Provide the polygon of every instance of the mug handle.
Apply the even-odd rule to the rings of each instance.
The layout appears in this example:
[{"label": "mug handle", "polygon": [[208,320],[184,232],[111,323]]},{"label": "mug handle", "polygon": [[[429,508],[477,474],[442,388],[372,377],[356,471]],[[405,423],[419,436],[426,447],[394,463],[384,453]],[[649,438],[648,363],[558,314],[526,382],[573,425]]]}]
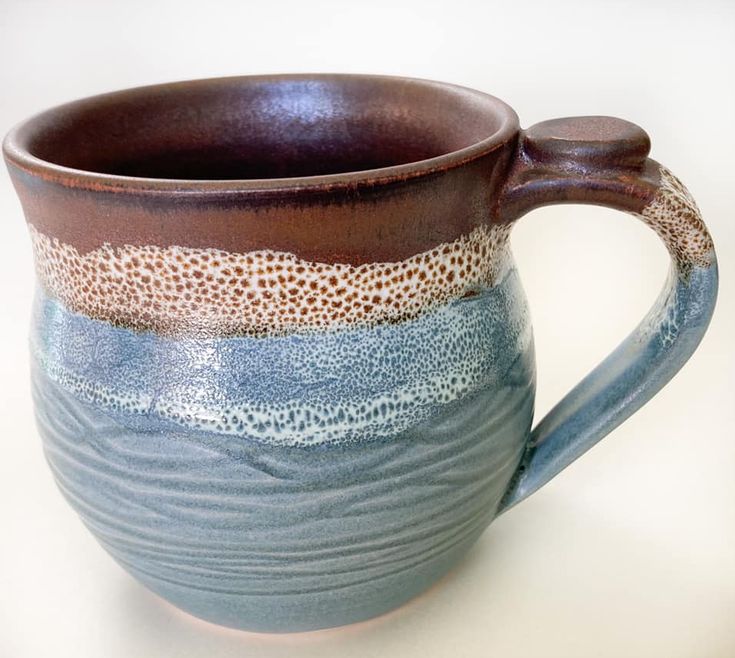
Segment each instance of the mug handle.
[{"label": "mug handle", "polygon": [[664,242],[673,260],[669,277],[659,298],[642,322],[616,349],[557,404],[533,429],[523,458],[499,506],[498,515],[528,497],[651,399],[687,361],[703,337],[714,309],[718,285],[717,263],[712,241],[694,200],[682,183],[660,164],[647,157],[651,144],[647,134],[633,123],[610,117],[572,117],[541,122],[522,132],[507,182],[499,196],[497,212],[501,222],[511,222],[536,207],[556,203],[585,203],[602,205],[632,213],[653,229]]}]

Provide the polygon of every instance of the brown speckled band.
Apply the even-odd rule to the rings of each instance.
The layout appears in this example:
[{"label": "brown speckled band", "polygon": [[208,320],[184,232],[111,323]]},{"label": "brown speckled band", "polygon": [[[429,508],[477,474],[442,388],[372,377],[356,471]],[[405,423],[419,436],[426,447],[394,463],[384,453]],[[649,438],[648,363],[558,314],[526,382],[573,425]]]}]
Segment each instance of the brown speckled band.
[{"label": "brown speckled band", "polygon": [[664,167],[660,167],[660,187],[651,202],[637,215],[660,236],[681,272],[686,273],[694,266],[707,267],[712,263],[714,256],[714,246],[710,235],[702,219],[698,206],[689,192],[679,179]]},{"label": "brown speckled band", "polygon": [[493,284],[507,263],[508,224],[476,228],[472,233],[401,261],[358,265],[309,262],[289,253],[264,250],[245,253],[233,253],[215,249],[144,246],[103,247],[84,254],[30,227],[38,273],[43,287],[72,310],[113,324],[170,335],[280,335],[295,331],[311,331],[394,322],[412,318],[445,303],[475,293]]}]

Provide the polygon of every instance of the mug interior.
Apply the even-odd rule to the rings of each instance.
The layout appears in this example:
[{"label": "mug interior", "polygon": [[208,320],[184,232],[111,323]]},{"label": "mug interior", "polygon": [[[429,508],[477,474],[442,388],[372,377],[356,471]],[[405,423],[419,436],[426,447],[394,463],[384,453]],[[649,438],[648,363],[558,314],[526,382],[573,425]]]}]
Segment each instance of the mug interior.
[{"label": "mug interior", "polygon": [[489,147],[507,133],[515,115],[510,108],[492,96],[454,85],[400,77],[347,75],[288,75],[214,79],[143,87],[89,98],[52,109],[30,120],[13,137],[15,150],[24,151],[32,159],[60,167],[119,177],[189,180],[231,180],[306,177],[366,171],[426,161],[482,144]]}]

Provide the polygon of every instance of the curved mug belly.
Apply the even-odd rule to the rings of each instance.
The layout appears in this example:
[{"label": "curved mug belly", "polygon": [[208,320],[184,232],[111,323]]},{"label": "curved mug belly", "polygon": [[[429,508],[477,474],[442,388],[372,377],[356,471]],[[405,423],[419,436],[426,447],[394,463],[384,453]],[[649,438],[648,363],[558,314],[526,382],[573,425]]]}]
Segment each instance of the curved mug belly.
[{"label": "curved mug belly", "polygon": [[176,338],[137,332],[76,314],[39,291],[32,336],[34,398],[45,451],[58,485],[97,539],[122,566],[152,590],[191,614],[224,625],[256,631],[297,631],[336,626],[369,618],[394,608],[426,588],[451,568],[490,522],[522,455],[532,421],[534,384],[533,346],[525,301],[514,267],[496,285],[405,322],[374,327],[270,337]]}]

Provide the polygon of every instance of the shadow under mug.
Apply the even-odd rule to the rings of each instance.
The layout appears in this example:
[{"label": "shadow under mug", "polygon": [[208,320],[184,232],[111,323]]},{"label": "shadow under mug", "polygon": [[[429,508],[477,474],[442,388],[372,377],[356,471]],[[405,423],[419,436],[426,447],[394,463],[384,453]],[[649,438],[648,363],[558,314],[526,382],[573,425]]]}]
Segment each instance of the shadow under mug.
[{"label": "shadow under mug", "polygon": [[[423,590],[454,565],[492,519],[532,493],[651,398],[690,357],[707,327],[716,299],[717,271],[713,245],[690,194],[670,172],[648,157],[649,137],[636,125],[609,117],[558,118],[521,131],[515,111],[493,96],[453,85],[398,77],[346,75],[281,75],[206,80],[144,87],[77,101],[39,114],[10,132],[3,151],[29,224],[39,283],[32,329],[33,394],[46,455],[60,489],[102,545],[135,578],[181,608],[216,623],[260,631],[308,630],[359,621],[395,607]],[[533,429],[534,357],[527,307],[507,241],[514,222],[532,208],[563,201],[599,204],[632,213],[656,231],[672,255],[671,274],[659,299],[635,331]]]}]

